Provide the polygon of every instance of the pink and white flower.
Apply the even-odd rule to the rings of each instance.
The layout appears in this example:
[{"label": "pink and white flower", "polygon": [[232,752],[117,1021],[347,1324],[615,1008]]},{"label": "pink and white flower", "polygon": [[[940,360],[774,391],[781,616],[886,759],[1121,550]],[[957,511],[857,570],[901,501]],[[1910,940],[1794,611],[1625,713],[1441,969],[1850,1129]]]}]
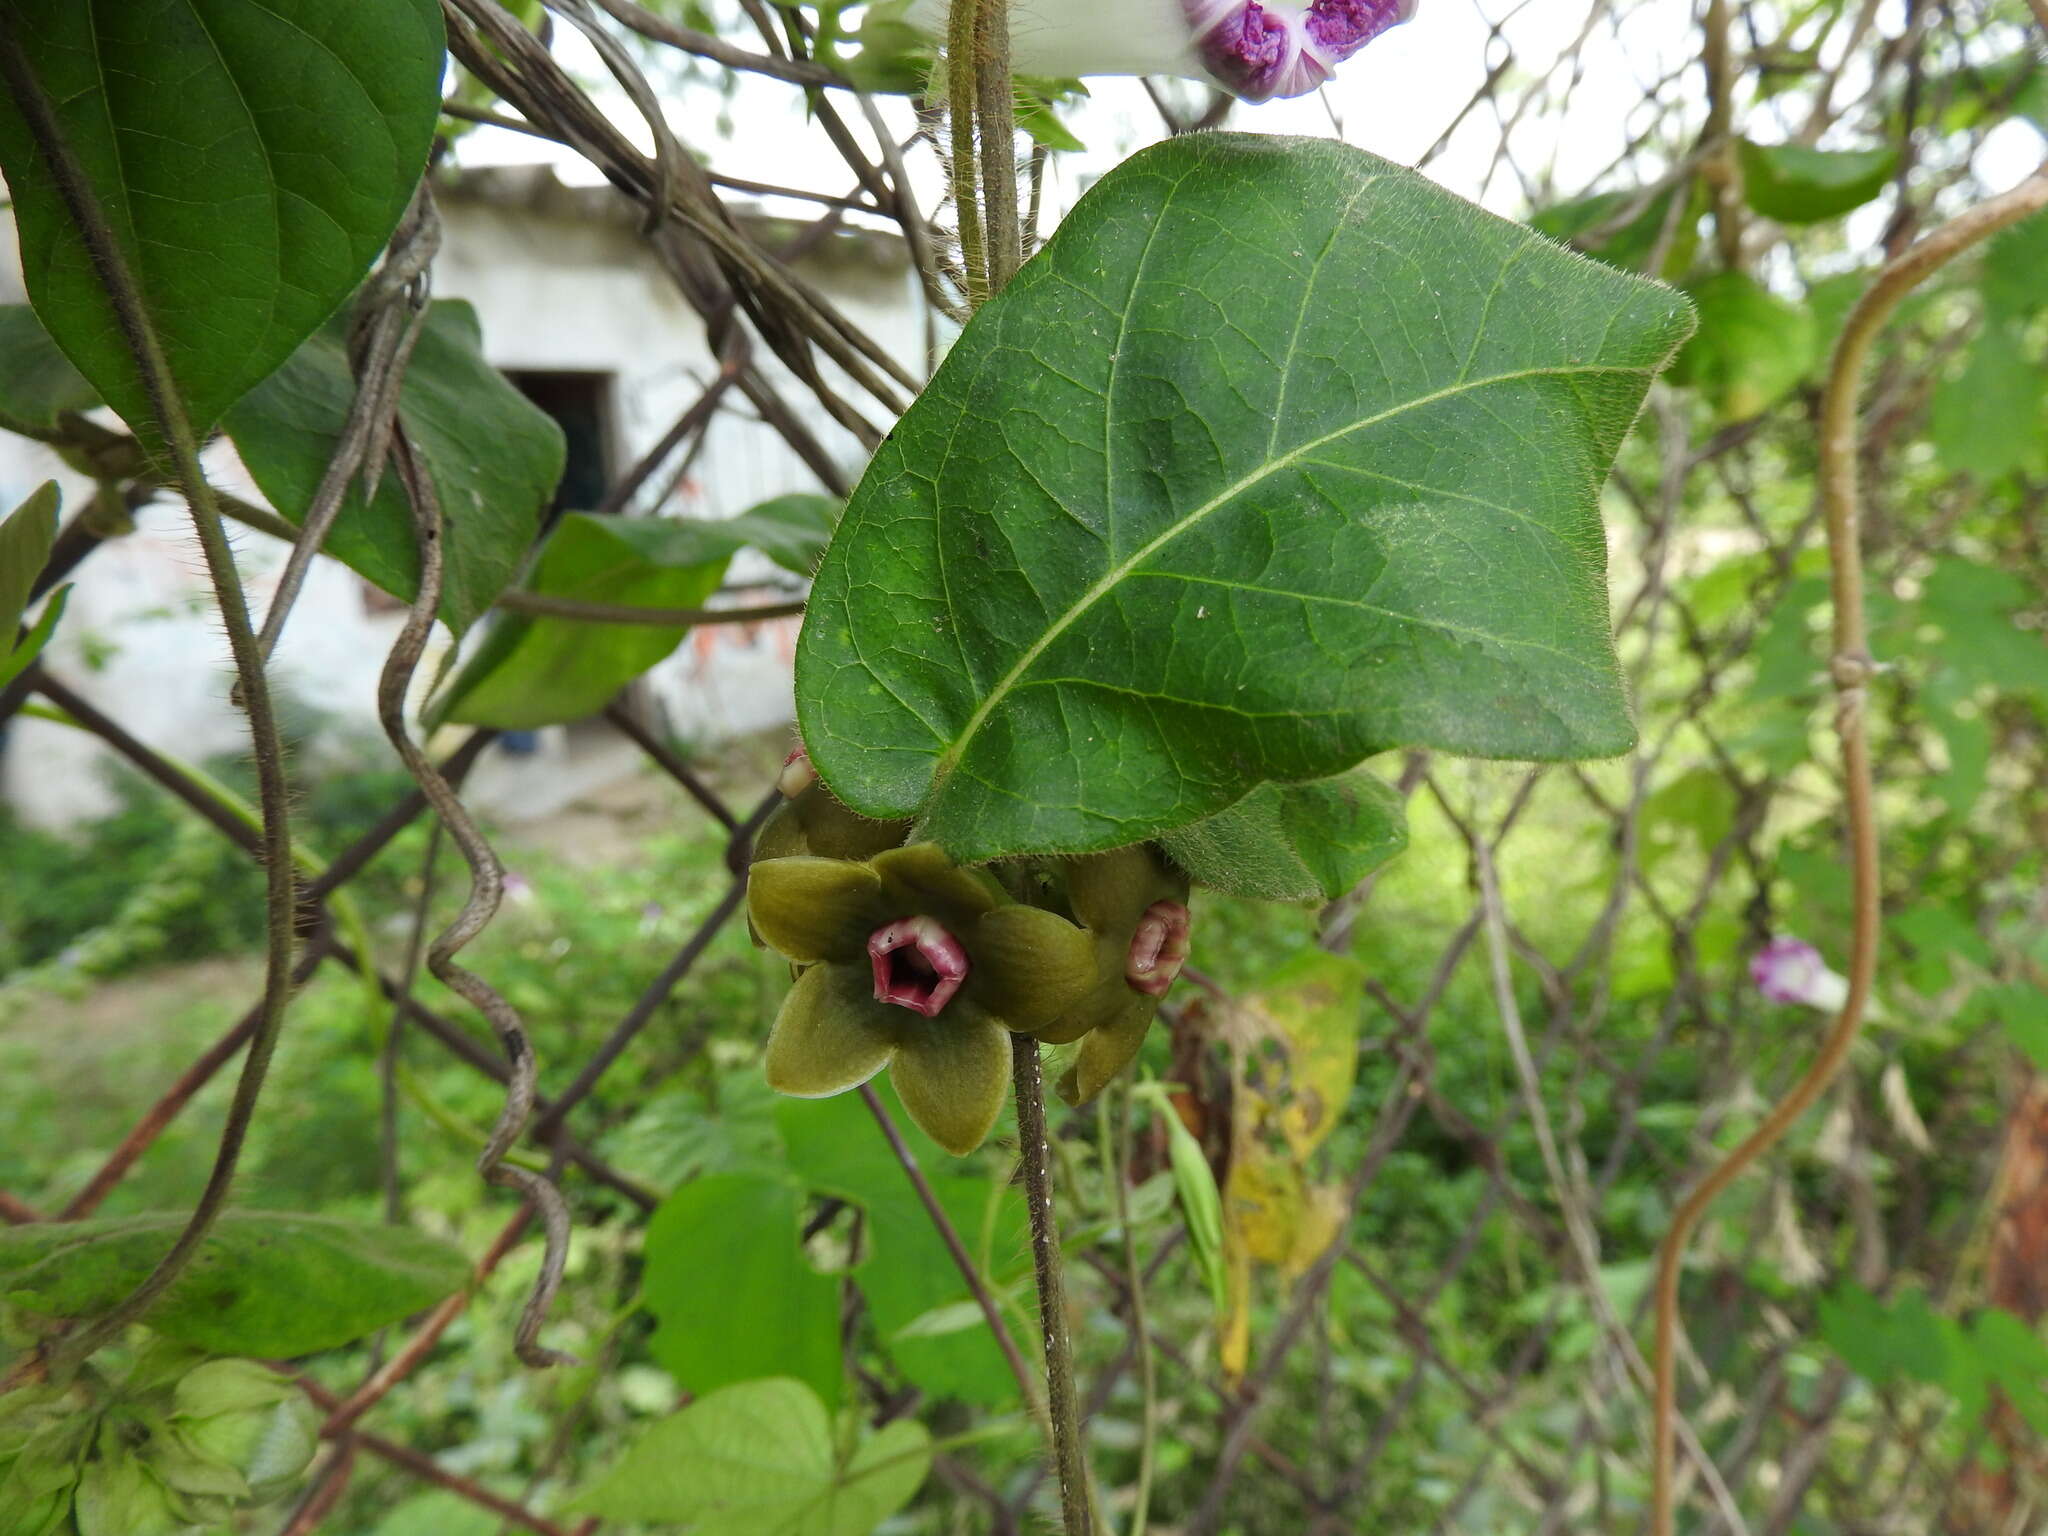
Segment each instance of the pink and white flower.
[{"label": "pink and white flower", "polygon": [[1751,958],[1750,977],[1765,997],[1772,1002],[1802,1005],[1826,1011],[1838,1010],[1847,998],[1848,980],[1830,969],[1818,950],[1802,939],[1782,935],[1774,938]]},{"label": "pink and white flower", "polygon": [[[1013,0],[1008,13],[1013,67],[1018,73],[1050,77],[1166,74],[1209,80],[1250,103],[1310,93],[1330,79],[1338,65],[1383,32],[1413,16],[1415,0],[1115,0]],[[935,38],[944,33],[948,0],[914,0],[909,13],[911,23]]]}]

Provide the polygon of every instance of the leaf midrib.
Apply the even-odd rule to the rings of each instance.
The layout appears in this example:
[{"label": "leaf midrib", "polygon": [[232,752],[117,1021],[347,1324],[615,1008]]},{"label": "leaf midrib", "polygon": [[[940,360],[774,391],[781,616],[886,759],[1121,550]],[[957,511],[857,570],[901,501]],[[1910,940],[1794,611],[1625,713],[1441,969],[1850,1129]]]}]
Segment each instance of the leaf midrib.
[{"label": "leaf midrib", "polygon": [[1054,641],[1153,555],[1245,492],[1332,442],[1415,409],[1490,386],[1529,378],[1655,374],[1655,367],[1586,364],[1518,370],[1475,380],[1463,380],[1377,412],[1298,445],[1231,484],[1106,571],[1035,640],[990,691],[938,757],[933,776],[934,797],[990,715],[1004,702]]}]

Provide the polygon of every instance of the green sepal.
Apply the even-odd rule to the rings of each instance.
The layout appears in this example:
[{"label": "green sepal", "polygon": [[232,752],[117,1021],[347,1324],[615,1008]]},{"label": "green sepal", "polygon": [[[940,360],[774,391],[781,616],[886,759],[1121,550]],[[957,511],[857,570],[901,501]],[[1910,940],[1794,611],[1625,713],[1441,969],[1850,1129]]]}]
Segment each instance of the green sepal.
[{"label": "green sepal", "polygon": [[1011,1035],[994,1020],[958,999],[940,1016],[929,1020],[900,1009],[910,1021],[890,1070],[891,1081],[910,1118],[948,1152],[961,1157],[977,1149],[995,1123],[1005,1102],[1011,1076]]},{"label": "green sepal", "polygon": [[808,855],[760,861],[749,872],[748,905],[750,919],[768,946],[799,963],[854,963],[864,954],[867,936],[884,917],[878,916],[884,882],[870,865]]},{"label": "green sepal", "polygon": [[964,934],[981,917],[1011,899],[1000,883],[988,872],[956,866],[938,845],[926,841],[874,855],[869,864],[881,877],[893,915],[916,913],[933,915],[955,934]]},{"label": "green sepal", "polygon": [[778,1014],[766,1051],[765,1074],[770,1088],[795,1097],[814,1098],[830,1096],[865,1083],[887,1063],[896,1047],[899,1027],[891,1015],[900,1013],[906,1019],[916,1016],[873,999],[866,976],[849,966],[817,965],[800,974]]},{"label": "green sepal", "polygon": [[1012,1030],[1031,1032],[1049,1024],[1077,1004],[1095,984],[1096,941],[1093,935],[1056,914],[1038,907],[1012,903],[989,912],[974,926],[966,945],[971,963],[964,994]]},{"label": "green sepal", "polygon": [[1130,989],[1119,974],[1118,984],[1122,986],[1122,999],[1109,998],[1105,1008],[1106,1016],[1083,1036],[1073,1064],[1057,1085],[1060,1096],[1071,1105],[1085,1105],[1136,1059],[1158,1007],[1159,999]]}]

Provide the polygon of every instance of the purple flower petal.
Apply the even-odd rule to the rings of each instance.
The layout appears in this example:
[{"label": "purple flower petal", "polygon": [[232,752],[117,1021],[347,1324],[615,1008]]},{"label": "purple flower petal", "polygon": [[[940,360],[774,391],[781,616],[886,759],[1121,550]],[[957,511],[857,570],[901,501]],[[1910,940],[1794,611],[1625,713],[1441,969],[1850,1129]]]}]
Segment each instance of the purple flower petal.
[{"label": "purple flower petal", "polygon": [[1199,56],[1210,73],[1222,84],[1250,103],[1305,94],[1325,83],[1339,64],[1385,30],[1411,17],[1415,0],[1315,0],[1304,8],[1258,0],[1184,0]]}]

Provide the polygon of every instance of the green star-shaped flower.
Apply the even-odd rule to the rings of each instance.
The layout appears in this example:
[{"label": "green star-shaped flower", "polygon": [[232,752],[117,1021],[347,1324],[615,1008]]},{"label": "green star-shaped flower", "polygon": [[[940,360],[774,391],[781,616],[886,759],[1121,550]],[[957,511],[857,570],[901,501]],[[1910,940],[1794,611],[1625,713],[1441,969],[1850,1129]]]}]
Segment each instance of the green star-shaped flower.
[{"label": "green star-shaped flower", "polygon": [[763,941],[804,968],[779,1013],[767,1048],[765,1073],[772,1088],[797,1097],[825,1097],[858,1086],[886,1066],[905,1109],[942,1147],[961,1156],[982,1142],[1000,1112],[1011,1070],[1010,1032],[1038,1034],[1080,1004],[1098,982],[1098,938],[1055,912],[1018,902],[986,871],[958,868],[933,844],[917,844],[883,851],[864,862],[812,856],[763,859],[750,870],[748,912]]}]

